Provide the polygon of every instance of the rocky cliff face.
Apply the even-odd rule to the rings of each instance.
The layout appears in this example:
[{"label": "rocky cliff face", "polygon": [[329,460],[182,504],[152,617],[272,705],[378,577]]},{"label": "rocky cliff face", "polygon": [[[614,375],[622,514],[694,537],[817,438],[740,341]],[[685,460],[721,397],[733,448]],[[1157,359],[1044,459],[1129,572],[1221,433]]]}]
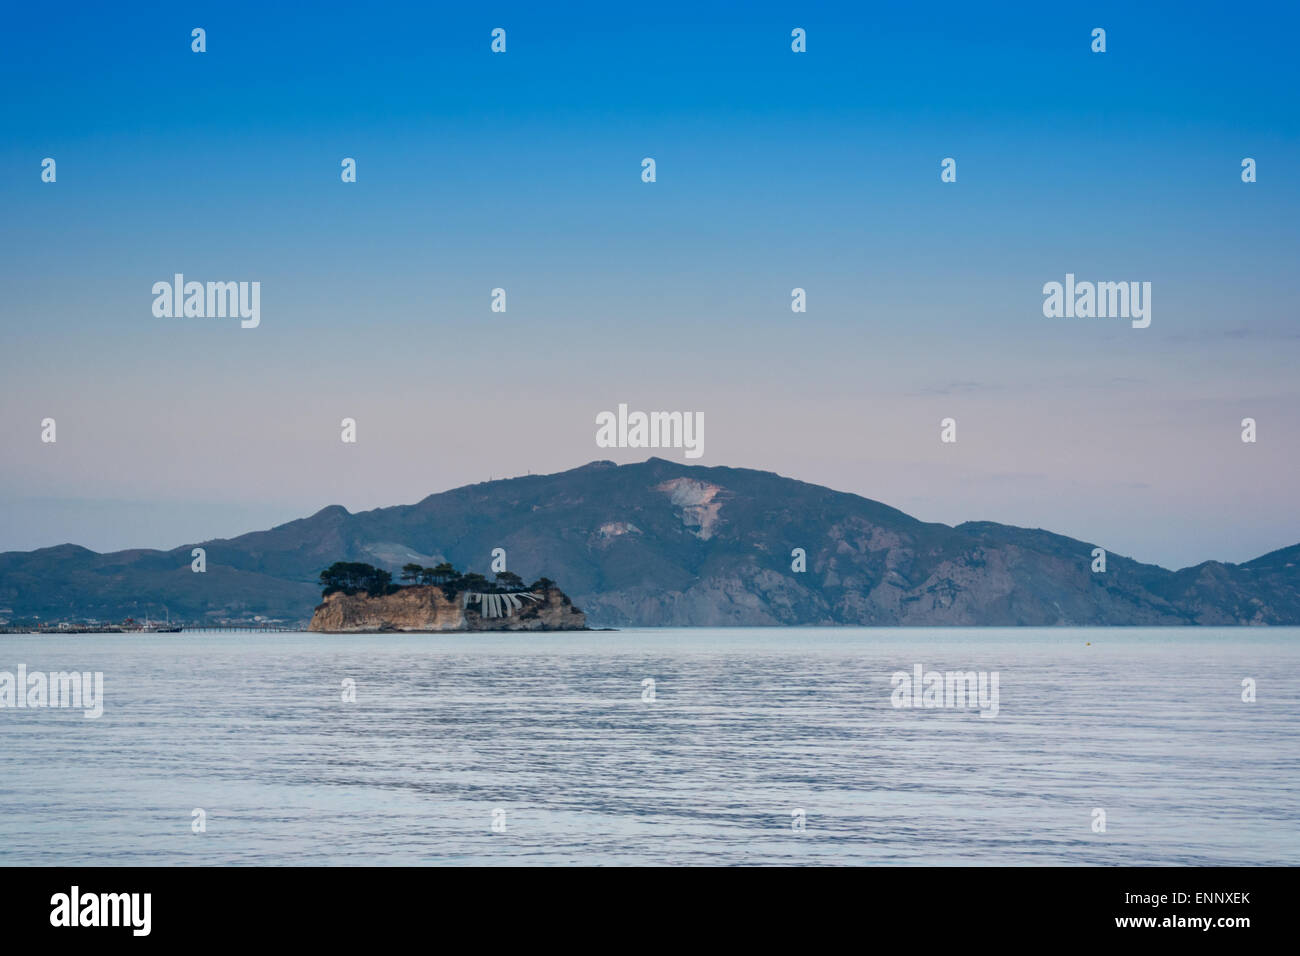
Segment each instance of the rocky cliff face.
[{"label": "rocky cliff face", "polygon": [[556,587],[519,596],[517,609],[507,600],[509,614],[502,608],[499,616],[485,616],[482,603],[466,602],[463,595],[449,596],[438,586],[404,587],[391,594],[373,597],[363,592],[353,595],[337,592],[328,595],[315,610],[309,626],[310,631],[339,633],[516,630],[538,631],[583,629],[586,625],[585,615]]}]

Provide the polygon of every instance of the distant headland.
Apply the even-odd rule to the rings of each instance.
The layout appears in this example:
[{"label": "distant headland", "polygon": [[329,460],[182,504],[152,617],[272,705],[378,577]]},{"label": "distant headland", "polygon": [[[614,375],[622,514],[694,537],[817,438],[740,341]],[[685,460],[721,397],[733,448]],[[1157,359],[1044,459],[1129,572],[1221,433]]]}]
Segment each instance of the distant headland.
[{"label": "distant headland", "polygon": [[505,571],[496,574],[494,583],[478,573],[461,574],[448,561],[431,568],[412,563],[405,564],[401,576],[405,584],[394,583],[389,572],[361,562],[336,562],[320,574],[323,601],[314,611],[308,631],[332,633],[371,633],[515,630],[532,631],[586,630],[586,617],[550,579],[543,577],[527,586],[517,574]]}]

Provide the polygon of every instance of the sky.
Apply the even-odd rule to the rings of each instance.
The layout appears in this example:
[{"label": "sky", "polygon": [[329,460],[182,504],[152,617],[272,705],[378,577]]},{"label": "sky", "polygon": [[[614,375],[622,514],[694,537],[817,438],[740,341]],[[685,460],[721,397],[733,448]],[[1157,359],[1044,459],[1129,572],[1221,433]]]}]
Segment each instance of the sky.
[{"label": "sky", "polygon": [[[929,521],[989,520],[1058,531],[1167,568],[1252,557],[1300,541],[1295,477],[1300,459],[1300,321],[1293,287],[1300,244],[1300,67],[1291,47],[1300,16],[1294,4],[964,4],[290,5],[224,3],[15,7],[0,44],[0,552],[74,542],[98,550],[167,546],[256,530],[338,503],[353,511],[404,503],[469,482],[682,452],[596,447],[596,414],[618,408],[702,412],[707,423],[701,464],[759,468],[870,497]],[[1082,280],[1151,282],[1151,324],[1043,316],[1043,285],[1070,273]],[[237,319],[155,317],[152,286],[180,272],[189,280],[261,282],[261,325],[244,330]],[[940,442],[940,421],[955,418],[957,442]],[[357,420],[357,442],[340,441],[342,418]],[[356,183],[340,181],[342,158],[356,159]],[[1257,442],[1240,441],[1244,417],[1257,420]],[[940,182],[943,158],[956,159],[957,181]],[[1256,160],[1257,182],[1241,182],[1242,158]],[[791,52],[793,28],[806,30],[807,53]],[[506,289],[506,312],[490,311],[492,289]],[[807,312],[791,312],[794,287],[806,289]],[[43,419],[56,419],[57,442],[41,442]],[[191,51],[192,28],[205,29],[207,52]],[[642,158],[656,159],[656,182],[642,182]],[[56,182],[41,181],[43,158],[56,159]],[[506,53],[489,49],[496,27],[506,29]],[[1095,27],[1106,29],[1106,52],[1091,52]]]}]

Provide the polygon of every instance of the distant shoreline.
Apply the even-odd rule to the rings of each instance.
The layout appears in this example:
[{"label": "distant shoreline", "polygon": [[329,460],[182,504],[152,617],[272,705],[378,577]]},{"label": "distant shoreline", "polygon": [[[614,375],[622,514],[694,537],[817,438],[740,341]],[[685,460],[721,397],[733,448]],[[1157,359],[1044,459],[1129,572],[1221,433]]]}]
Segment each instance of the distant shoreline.
[{"label": "distant shoreline", "polygon": [[532,630],[422,630],[378,629],[339,631],[311,631],[306,626],[290,627],[187,626],[173,631],[135,631],[80,628],[38,630],[0,627],[0,636],[135,636],[144,637],[210,634],[285,634],[335,637],[342,636],[477,636],[504,634],[529,635],[575,633],[615,633],[637,631],[815,631],[829,633],[848,631],[960,632],[965,631],[1055,632],[1178,631],[1209,633],[1216,631],[1246,631],[1262,633],[1300,630],[1300,624],[1238,624],[1216,625],[1185,624],[1095,625],[870,625],[848,624],[729,624],[725,625],[637,625],[621,627],[604,626],[573,628],[540,628]]}]

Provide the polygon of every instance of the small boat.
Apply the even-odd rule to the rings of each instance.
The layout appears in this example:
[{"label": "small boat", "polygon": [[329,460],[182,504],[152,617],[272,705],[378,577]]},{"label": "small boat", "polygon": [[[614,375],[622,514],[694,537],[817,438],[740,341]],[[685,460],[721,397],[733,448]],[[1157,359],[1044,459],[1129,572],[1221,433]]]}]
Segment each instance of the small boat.
[{"label": "small boat", "polygon": [[134,633],[178,633],[182,631],[182,626],[170,624],[170,618],[169,613],[165,622],[156,622],[147,618],[142,622],[138,622],[129,617],[124,620],[121,626],[122,631]]}]

